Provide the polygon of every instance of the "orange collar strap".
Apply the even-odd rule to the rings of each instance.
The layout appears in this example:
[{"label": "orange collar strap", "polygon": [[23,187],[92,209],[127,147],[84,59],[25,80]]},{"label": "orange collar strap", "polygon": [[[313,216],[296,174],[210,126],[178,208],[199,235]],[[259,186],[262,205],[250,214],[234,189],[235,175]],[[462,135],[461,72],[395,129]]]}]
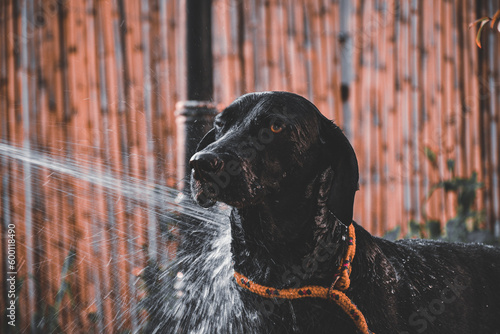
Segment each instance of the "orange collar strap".
[{"label": "orange collar strap", "polygon": [[236,281],[241,287],[246,289],[263,297],[270,298],[295,299],[302,298],[313,297],[331,300],[337,304],[354,322],[359,331],[364,334],[374,334],[369,329],[366,321],[362,313],[343,291],[349,288],[350,282],[350,274],[352,270],[351,262],[354,257],[356,248],[356,239],[354,226],[350,223],[349,230],[348,248],[344,258],[334,277],[334,280],[330,288],[318,286],[306,286],[301,288],[289,289],[276,289],[260,285],[250,280],[246,277],[237,272],[233,273]]}]

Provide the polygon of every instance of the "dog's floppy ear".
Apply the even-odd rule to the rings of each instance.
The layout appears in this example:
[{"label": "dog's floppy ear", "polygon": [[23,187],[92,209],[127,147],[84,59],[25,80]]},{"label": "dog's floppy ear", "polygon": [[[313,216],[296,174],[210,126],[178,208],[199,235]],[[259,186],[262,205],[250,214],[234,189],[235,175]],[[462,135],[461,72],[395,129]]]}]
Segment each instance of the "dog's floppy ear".
[{"label": "dog's floppy ear", "polygon": [[355,153],[350,143],[339,127],[322,115],[319,116],[320,127],[320,137],[326,157],[334,173],[333,179],[327,204],[330,211],[344,224],[348,225],[352,222],[353,208],[355,193],[358,189],[358,182],[359,178],[358,165]]},{"label": "dog's floppy ear", "polygon": [[212,128],[201,140],[198,145],[196,149],[196,152],[198,152],[202,150],[215,141],[215,128]]}]

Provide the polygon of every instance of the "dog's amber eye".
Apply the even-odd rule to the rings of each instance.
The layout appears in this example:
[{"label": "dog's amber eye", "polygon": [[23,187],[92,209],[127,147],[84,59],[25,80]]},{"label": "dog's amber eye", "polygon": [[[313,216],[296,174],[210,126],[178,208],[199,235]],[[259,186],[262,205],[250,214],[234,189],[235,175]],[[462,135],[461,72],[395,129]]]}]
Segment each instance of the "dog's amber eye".
[{"label": "dog's amber eye", "polygon": [[276,122],[271,125],[271,130],[273,133],[277,133],[281,132],[284,128],[284,125],[280,123]]}]

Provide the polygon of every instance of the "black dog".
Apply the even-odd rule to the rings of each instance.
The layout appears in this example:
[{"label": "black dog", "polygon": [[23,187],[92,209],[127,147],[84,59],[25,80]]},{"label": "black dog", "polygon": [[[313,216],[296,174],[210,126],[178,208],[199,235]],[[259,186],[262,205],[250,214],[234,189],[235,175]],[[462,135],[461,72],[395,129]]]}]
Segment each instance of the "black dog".
[{"label": "black dog", "polygon": [[[417,240],[404,240],[392,242],[372,236],[352,220],[354,196],[358,186],[358,167],[354,151],[340,129],[322,115],[312,103],[297,95],[283,92],[250,93],[239,98],[217,116],[214,128],[205,136],[191,160],[192,174],[192,194],[201,206],[208,207],[220,200],[233,207],[231,216],[232,250],[235,271],[262,285],[279,289],[309,286],[330,287],[347,249],[347,225],[354,224],[357,241],[356,253],[352,263],[351,283],[345,293],[363,314],[370,330],[377,333],[500,333],[500,249],[474,244],[462,244]],[[336,303],[325,299],[309,298],[289,300],[262,297],[240,287],[241,296],[249,308],[259,308],[263,333],[356,333],[354,322]]]}]

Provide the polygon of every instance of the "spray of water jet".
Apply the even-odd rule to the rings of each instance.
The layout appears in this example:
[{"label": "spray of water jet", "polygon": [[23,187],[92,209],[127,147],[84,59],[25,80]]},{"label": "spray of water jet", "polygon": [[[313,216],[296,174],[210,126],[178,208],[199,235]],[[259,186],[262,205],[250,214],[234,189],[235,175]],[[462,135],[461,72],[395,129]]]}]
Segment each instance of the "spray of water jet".
[{"label": "spray of water jet", "polygon": [[[147,259],[147,243],[140,247],[137,234],[131,225],[126,234],[115,223],[105,222],[106,230],[98,219],[90,220],[93,224],[90,228],[90,239],[81,241],[90,245],[86,252],[80,248],[66,257],[63,267],[65,276],[70,275],[77,261],[86,261],[97,284],[102,276],[103,266],[89,261],[105,246],[123,240],[130,246],[126,258],[111,259],[107,265],[115,265],[119,261],[128,262],[130,270],[115,273],[117,278],[123,275],[129,277],[129,291],[135,298],[123,298],[118,294],[114,299],[120,304],[116,305],[113,322],[121,324],[124,330],[128,328],[127,321],[132,315],[135,324],[134,333],[252,333],[258,324],[255,311],[244,309],[232,281],[233,272],[230,251],[229,209],[221,204],[208,210],[200,207],[180,192],[168,186],[152,183],[137,176],[124,175],[110,167],[97,165],[87,157],[78,157],[59,156],[31,148],[20,148],[5,142],[0,142],[0,156],[2,165],[30,166],[29,174],[10,175],[11,178],[24,178],[10,183],[21,188],[26,180],[37,179],[33,184],[41,184],[58,195],[72,197],[76,204],[87,199],[78,197],[78,190],[71,193],[60,185],[71,180],[75,188],[85,184],[94,193],[102,192],[107,200],[108,206],[95,206],[95,217],[103,214],[98,210],[110,210],[108,205],[124,199],[139,212],[144,220],[153,213],[158,221],[160,255],[157,260]],[[102,317],[107,299],[116,286],[109,286],[104,289],[97,289],[95,294],[96,316],[95,320],[103,332],[113,332]],[[178,242],[175,231],[180,225],[196,242],[187,249],[168,255],[172,242]],[[64,278],[58,294],[54,317],[62,308],[62,301],[66,295],[71,295],[71,287]],[[62,324],[60,329],[65,332],[78,331],[77,324]],[[41,317],[35,325],[45,327],[49,319]],[[4,204],[10,195],[4,186],[2,195]],[[125,221],[127,225],[135,221]]]}]

